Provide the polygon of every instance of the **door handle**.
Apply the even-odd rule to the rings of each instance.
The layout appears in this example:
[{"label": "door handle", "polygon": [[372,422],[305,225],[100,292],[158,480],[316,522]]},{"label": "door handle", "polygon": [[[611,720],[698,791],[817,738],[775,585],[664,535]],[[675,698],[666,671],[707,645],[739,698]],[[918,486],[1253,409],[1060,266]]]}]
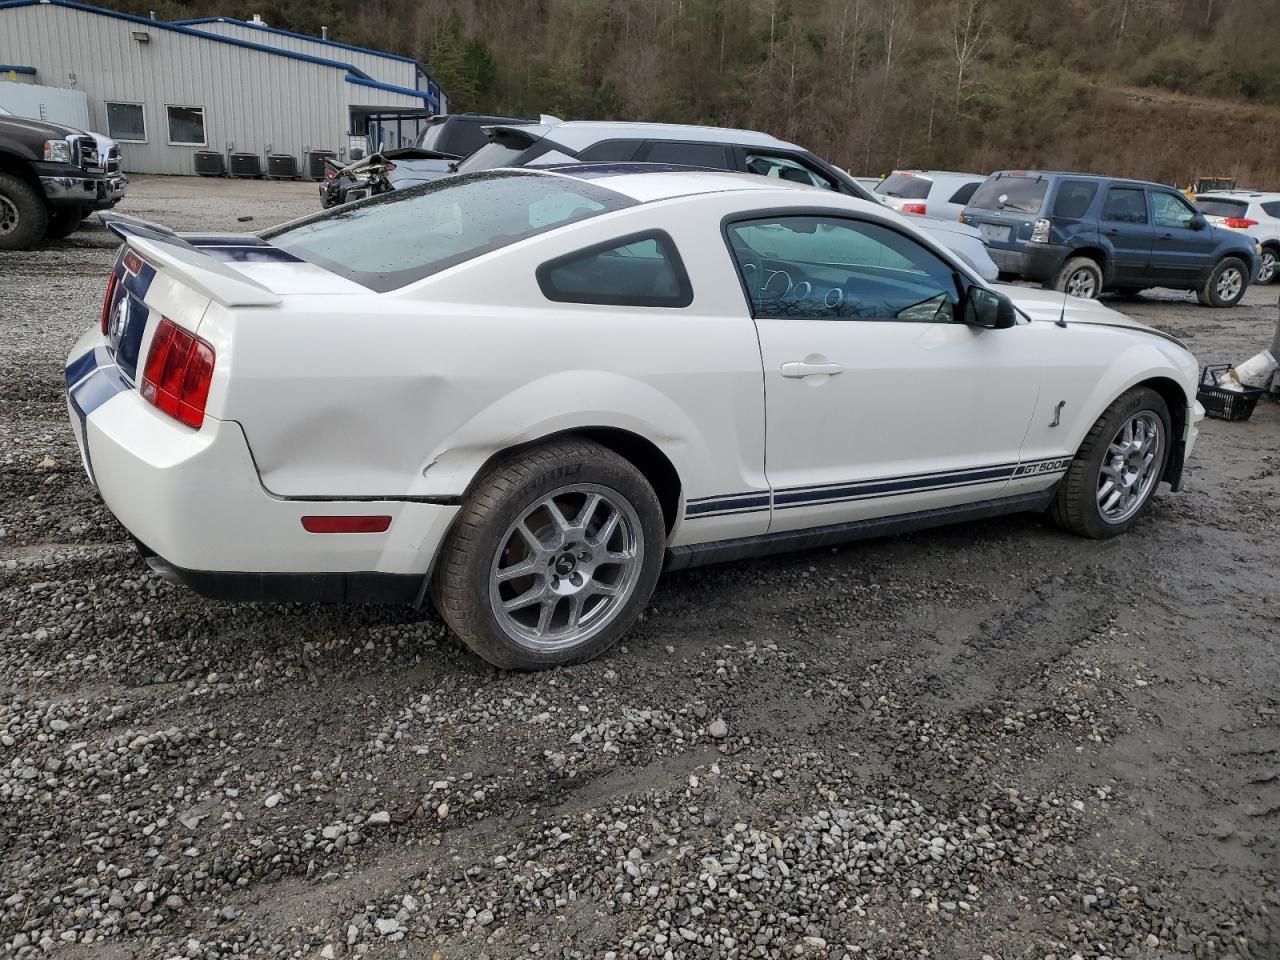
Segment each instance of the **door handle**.
[{"label": "door handle", "polygon": [[833,376],[843,372],[843,367],[837,363],[812,363],[804,361],[792,361],[781,364],[781,374],[784,378],[801,379],[808,376],[822,375]]}]

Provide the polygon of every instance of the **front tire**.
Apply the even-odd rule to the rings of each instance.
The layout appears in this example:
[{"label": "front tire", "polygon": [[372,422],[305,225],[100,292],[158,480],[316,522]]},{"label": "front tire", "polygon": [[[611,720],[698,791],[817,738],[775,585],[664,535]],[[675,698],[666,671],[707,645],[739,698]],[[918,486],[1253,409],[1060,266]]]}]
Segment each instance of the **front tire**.
[{"label": "front tire", "polygon": [[35,245],[44,236],[48,219],[48,213],[43,199],[33,187],[20,178],[0,172],[0,250],[11,250],[24,249]]},{"label": "front tire", "polygon": [[73,209],[62,209],[56,210],[50,215],[45,235],[49,239],[63,240],[79,229],[86,214],[79,208]]},{"label": "front tire", "polygon": [[1101,267],[1096,261],[1088,257],[1073,257],[1066,261],[1054,281],[1053,289],[1086,299],[1096,299],[1102,291],[1103,283],[1103,275]]},{"label": "front tire", "polygon": [[432,598],[442,617],[472,651],[496,667],[529,670],[585,662],[609,649],[634,623],[652,595],[661,567],[666,531],[661,507],[651,485],[633,464],[599,444],[568,437],[509,457],[490,468],[475,485],[442,549],[432,583]]},{"label": "front tire", "polygon": [[1108,539],[1127,531],[1147,508],[1165,469],[1171,447],[1171,423],[1168,408],[1163,398],[1151,388],[1135,387],[1113,402],[1091,428],[1074,458],[1050,508],[1051,517],[1060,526],[1078,535],[1095,539]]},{"label": "front tire", "polygon": [[1240,301],[1248,285],[1248,269],[1243,261],[1235,257],[1226,257],[1218,263],[1203,286],[1196,291],[1197,298],[1202,305],[1218,308],[1232,307]]}]

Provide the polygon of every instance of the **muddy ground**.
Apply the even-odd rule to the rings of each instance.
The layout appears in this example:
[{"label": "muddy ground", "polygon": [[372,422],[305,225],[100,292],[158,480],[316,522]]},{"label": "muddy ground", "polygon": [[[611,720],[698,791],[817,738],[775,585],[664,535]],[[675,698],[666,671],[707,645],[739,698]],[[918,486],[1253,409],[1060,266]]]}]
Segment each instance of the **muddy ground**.
[{"label": "muddy ground", "polygon": [[[115,243],[98,227],[33,252],[0,256],[0,955],[66,956],[823,957],[1280,957],[1280,406],[1264,403],[1249,423],[1205,422],[1183,494],[1162,493],[1134,532],[1106,543],[1071,538],[1031,515],[664,577],[642,624],[602,661],[538,675],[501,674],[458,647],[431,612],[397,608],[225,604],[206,601],[151,576],[84,478],[66,417],[62,363],[78,332],[96,320]],[[316,208],[313,185],[137,177],[121,210],[186,229],[256,229]],[[1115,306],[1186,340],[1203,363],[1242,360],[1271,342],[1278,287],[1253,289],[1236,310],[1205,310],[1188,294],[1163,291]]]}]

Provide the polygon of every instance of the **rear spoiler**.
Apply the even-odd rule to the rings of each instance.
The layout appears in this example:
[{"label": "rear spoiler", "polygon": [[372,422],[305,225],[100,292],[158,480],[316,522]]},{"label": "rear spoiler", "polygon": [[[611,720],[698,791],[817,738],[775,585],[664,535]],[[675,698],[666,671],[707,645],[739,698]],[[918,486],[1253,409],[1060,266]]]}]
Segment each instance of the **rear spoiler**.
[{"label": "rear spoiler", "polygon": [[98,216],[105,226],[150,262],[178,276],[183,283],[225,306],[269,306],[281,303],[282,298],[260,284],[200,250],[169,228],[140,219],[113,213],[102,213]]}]

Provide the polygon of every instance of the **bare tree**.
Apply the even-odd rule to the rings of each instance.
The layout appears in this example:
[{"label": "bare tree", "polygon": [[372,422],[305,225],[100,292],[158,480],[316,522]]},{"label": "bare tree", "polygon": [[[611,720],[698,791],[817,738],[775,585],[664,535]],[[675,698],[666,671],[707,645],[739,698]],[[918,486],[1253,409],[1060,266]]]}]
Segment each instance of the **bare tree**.
[{"label": "bare tree", "polygon": [[966,88],[972,86],[970,68],[986,48],[990,40],[986,0],[956,0],[951,6],[951,54],[955,64],[956,74],[954,94],[956,116],[964,116],[964,104],[973,96],[966,92]]}]

